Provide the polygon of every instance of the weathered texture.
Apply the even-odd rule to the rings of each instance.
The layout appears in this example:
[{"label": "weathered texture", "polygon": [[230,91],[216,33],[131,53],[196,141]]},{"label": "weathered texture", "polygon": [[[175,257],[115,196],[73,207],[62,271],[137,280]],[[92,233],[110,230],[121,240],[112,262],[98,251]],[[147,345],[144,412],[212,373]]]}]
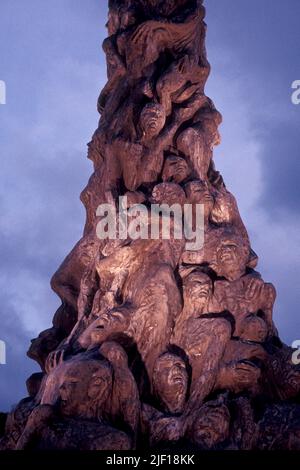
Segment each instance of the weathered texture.
[{"label": "weathered texture", "polygon": [[[273,285],[264,282],[255,270],[258,260],[254,252],[234,198],[227,189],[213,162],[213,147],[221,142],[218,128],[222,118],[213,103],[203,92],[210,70],[205,49],[205,11],[201,0],[111,0],[108,24],[109,37],[102,44],[107,57],[108,82],[99,97],[98,104],[101,119],[88,148],[88,156],[94,164],[94,172],[81,196],[87,214],[84,234],[53,277],[51,285],[63,302],[55,315],[52,326],[33,341],[27,354],[41,365],[42,373],[31,376],[27,382],[29,395],[7,416],[5,433],[0,443],[1,449],[126,449],[157,446],[193,446],[200,449],[300,449],[300,369],[291,362],[292,350],[281,343],[272,319],[272,311],[276,294]],[[186,250],[185,240],[169,239],[135,240],[131,239],[101,240],[95,235],[99,218],[95,212],[100,203],[111,203],[119,213],[118,197],[125,195],[128,208],[136,204],[191,204],[194,211],[197,204],[204,204],[204,247],[195,251]]]}]

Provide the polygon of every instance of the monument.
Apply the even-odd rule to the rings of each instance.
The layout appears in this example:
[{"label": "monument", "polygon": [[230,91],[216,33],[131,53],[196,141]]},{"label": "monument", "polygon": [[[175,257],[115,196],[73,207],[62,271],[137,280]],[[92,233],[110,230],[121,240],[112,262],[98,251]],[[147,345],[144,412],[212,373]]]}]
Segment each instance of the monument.
[{"label": "monument", "polygon": [[[32,342],[28,354],[42,369],[27,380],[28,395],[3,420],[0,449],[73,449],[90,450],[175,449],[300,449],[300,366],[292,363],[292,349],[282,343],[272,319],[272,311],[276,295],[274,287],[264,281],[256,270],[258,258],[253,250],[234,197],[228,190],[213,161],[213,148],[221,142],[218,128],[222,119],[211,99],[205,95],[205,85],[210,72],[205,46],[205,10],[202,0],[109,0],[108,36],[103,45],[107,60],[108,81],[98,98],[99,125],[88,146],[88,156],[95,170],[80,197],[86,209],[86,221],[83,236],[53,276],[51,286],[63,302],[53,317],[53,325]],[[186,249],[186,240],[177,238],[137,239],[128,237],[98,238],[97,229],[100,205],[111,204],[118,215],[124,208],[119,205],[119,196],[126,197],[127,209],[143,204],[149,212],[152,204],[203,205],[204,245],[195,250]]]}]

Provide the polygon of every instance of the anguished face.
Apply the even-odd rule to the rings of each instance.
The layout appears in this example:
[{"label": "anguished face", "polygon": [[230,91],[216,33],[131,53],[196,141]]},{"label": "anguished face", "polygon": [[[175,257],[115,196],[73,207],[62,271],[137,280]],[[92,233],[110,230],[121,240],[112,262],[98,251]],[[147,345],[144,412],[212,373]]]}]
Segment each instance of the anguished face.
[{"label": "anguished face", "polygon": [[157,360],[154,370],[153,379],[155,391],[164,406],[165,410],[173,414],[182,413],[186,399],[188,383],[188,376],[184,362],[180,357],[173,354],[166,353]]},{"label": "anguished face", "polygon": [[158,135],[163,128],[165,124],[166,120],[166,115],[164,109],[161,105],[157,104],[147,104],[144,108],[141,113],[140,120],[140,124],[143,135],[146,140],[150,140]]},{"label": "anguished face", "polygon": [[188,198],[190,202],[206,204],[210,206],[213,205],[214,201],[212,194],[210,192],[208,185],[204,182],[200,180],[195,180],[190,182],[185,185],[185,190]]},{"label": "anguished face", "polygon": [[204,206],[204,216],[207,221],[211,215],[214,205],[214,199],[207,184],[200,180],[195,180],[190,182],[185,185],[185,190],[187,197],[188,202],[192,204],[200,204]]},{"label": "anguished face", "polygon": [[235,280],[242,276],[245,272],[247,264],[250,258],[250,250],[248,242],[247,242],[240,237],[234,235],[230,235],[223,238],[221,245],[217,249],[214,261],[211,263],[211,267],[215,270],[218,275],[224,277],[229,280]]},{"label": "anguished face", "polygon": [[164,182],[171,182],[180,183],[186,179],[190,174],[191,172],[185,159],[176,155],[170,155],[165,161],[162,178]]},{"label": "anguished face", "polygon": [[96,417],[100,408],[104,405],[111,391],[112,383],[112,373],[107,364],[102,361],[93,360],[77,361],[66,363],[62,366],[62,373],[60,379],[59,393],[60,399],[60,407],[61,411],[64,416],[89,418]]},{"label": "anguished face", "polygon": [[202,313],[203,308],[206,306],[207,302],[212,294],[212,282],[209,276],[199,271],[196,271],[189,274],[183,283],[184,300],[184,304],[190,307],[193,311],[196,316],[198,313]]}]

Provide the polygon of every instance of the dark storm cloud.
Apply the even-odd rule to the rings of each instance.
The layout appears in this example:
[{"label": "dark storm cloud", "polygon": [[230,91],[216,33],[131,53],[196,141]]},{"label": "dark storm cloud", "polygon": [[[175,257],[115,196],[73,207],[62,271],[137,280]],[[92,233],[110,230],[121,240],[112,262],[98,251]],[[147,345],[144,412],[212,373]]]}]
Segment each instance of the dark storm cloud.
[{"label": "dark storm cloud", "polygon": [[[299,217],[299,208],[300,191],[298,180],[300,165],[300,132],[300,106],[296,107],[291,101],[292,90],[291,85],[293,81],[300,78],[300,31],[298,25],[300,14],[300,2],[296,0],[288,0],[284,2],[269,0],[238,1],[230,0],[223,2],[216,0],[206,1],[209,27],[208,44],[212,46],[213,54],[209,56],[214,62],[219,78],[219,82],[222,87],[222,74],[238,78],[243,89],[242,99],[247,103],[249,123],[257,141],[261,144],[260,159],[262,167],[263,187],[259,202],[267,211],[272,210],[273,216],[280,218],[280,212],[285,211]],[[226,50],[231,52],[231,63],[222,64],[222,51],[226,54]],[[221,92],[227,94],[224,88]]]},{"label": "dark storm cloud", "polygon": [[264,185],[260,200],[261,205],[274,216],[280,218],[281,214],[292,217],[299,217],[300,199],[300,188],[299,184],[300,170],[300,134],[299,130],[300,118],[300,107],[299,110],[299,122],[282,122],[266,130],[261,156],[263,173],[262,173]]},{"label": "dark storm cloud", "polygon": [[0,28],[0,77],[5,80],[7,87],[7,105],[0,107],[0,151],[1,155],[0,220],[1,235],[0,254],[1,263],[0,278],[0,339],[7,343],[7,365],[0,365],[0,409],[7,409],[26,394],[25,385],[26,378],[39,367],[25,356],[30,338],[35,337],[40,331],[49,327],[59,301],[50,288],[50,278],[82,233],[84,221],[84,211],[78,196],[86,184],[92,169],[91,163],[86,158],[86,145],[97,122],[96,102],[99,90],[105,81],[105,70],[100,46],[104,36],[101,3],[91,1],[88,9],[78,0],[54,0],[50,2],[30,0],[25,4],[17,0],[2,0],[1,5]]}]

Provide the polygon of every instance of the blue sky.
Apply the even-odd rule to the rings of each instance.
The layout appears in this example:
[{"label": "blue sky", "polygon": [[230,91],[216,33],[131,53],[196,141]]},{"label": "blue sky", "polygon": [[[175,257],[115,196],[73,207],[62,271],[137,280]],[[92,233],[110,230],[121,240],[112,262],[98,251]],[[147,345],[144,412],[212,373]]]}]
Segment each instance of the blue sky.
[{"label": "blue sky", "polygon": [[[7,83],[7,105],[0,105],[0,234],[0,339],[7,343],[7,366],[0,365],[0,409],[7,409],[25,395],[25,379],[39,367],[25,356],[29,340],[51,325],[52,316],[60,303],[49,287],[50,277],[81,235],[84,222],[84,211],[79,200],[79,195],[92,171],[91,163],[86,159],[86,144],[97,125],[96,101],[100,90],[105,84],[105,59],[100,46],[106,34],[104,27],[107,13],[106,0],[0,0],[0,79]],[[224,116],[221,132],[223,141],[215,153],[215,161],[229,189],[236,197],[255,250],[260,256],[259,270],[267,281],[273,282],[278,292],[274,317],[282,338],[288,343],[300,338],[299,292],[300,262],[299,168],[300,164],[300,107],[291,103],[291,83],[300,77],[300,1],[292,0],[206,0],[208,31],[207,49],[212,71],[206,90]]]}]

